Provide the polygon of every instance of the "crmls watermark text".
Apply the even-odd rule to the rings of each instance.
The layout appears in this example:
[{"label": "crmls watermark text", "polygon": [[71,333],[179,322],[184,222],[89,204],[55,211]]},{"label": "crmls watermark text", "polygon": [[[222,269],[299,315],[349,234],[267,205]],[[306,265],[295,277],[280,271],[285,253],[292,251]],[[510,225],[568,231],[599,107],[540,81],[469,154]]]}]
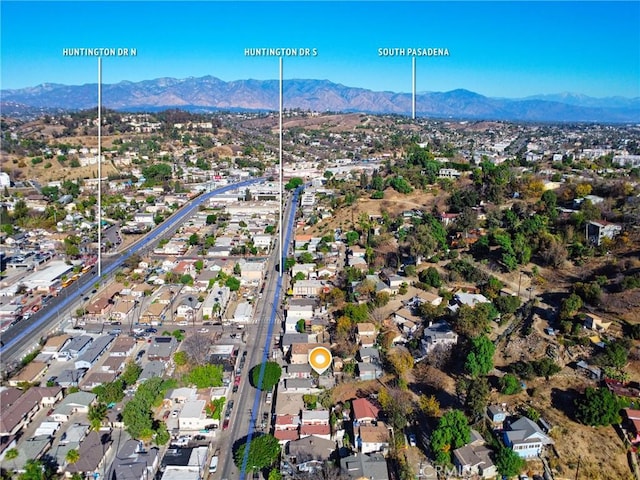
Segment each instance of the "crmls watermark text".
[{"label": "crmls watermark text", "polygon": [[137,48],[87,48],[81,47],[83,48],[62,48],[62,56],[73,56],[96,57],[101,57],[116,56],[120,57],[127,56],[137,56]]},{"label": "crmls watermark text", "polygon": [[437,480],[443,478],[458,478],[468,476],[470,472],[462,467],[450,466],[435,465],[423,473],[421,472],[418,476],[418,480]]}]

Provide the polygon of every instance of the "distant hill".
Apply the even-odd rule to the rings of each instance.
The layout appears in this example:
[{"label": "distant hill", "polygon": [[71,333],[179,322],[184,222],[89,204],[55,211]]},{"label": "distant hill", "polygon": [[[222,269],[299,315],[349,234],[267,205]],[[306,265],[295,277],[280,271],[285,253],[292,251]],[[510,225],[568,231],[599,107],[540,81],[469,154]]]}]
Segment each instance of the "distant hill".
[{"label": "distant hill", "polygon": [[[617,97],[599,99],[573,94],[541,95],[520,99],[489,98],[470,91],[460,89],[447,92],[420,93],[416,98],[416,111],[419,116],[438,118],[565,122],[614,122],[619,123],[640,122],[640,98],[628,99]],[[186,79],[164,78],[134,82],[127,81],[103,85],[102,94],[104,107],[120,110],[157,110],[169,108],[180,108],[192,110],[278,110],[278,81],[241,80],[226,82],[212,76],[198,78],[191,77]],[[326,80],[291,79],[283,81],[284,108],[296,108],[320,111],[386,113],[409,115],[411,111],[411,95],[407,93],[379,92],[337,84]],[[95,84],[72,86],[46,83],[35,87],[0,91],[3,110],[10,105],[9,112],[16,113],[22,108],[31,112],[63,109],[74,110],[92,108],[97,105],[97,89]]]}]

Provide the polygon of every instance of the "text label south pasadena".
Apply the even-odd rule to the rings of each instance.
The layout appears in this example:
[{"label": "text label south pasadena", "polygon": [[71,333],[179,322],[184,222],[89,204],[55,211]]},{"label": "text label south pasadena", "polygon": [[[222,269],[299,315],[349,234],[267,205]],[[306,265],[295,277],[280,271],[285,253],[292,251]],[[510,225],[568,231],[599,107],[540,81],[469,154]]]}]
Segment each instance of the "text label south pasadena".
[{"label": "text label south pasadena", "polygon": [[438,56],[449,56],[450,54],[448,48],[378,48],[378,56],[412,56],[421,57],[425,56],[429,57]]}]

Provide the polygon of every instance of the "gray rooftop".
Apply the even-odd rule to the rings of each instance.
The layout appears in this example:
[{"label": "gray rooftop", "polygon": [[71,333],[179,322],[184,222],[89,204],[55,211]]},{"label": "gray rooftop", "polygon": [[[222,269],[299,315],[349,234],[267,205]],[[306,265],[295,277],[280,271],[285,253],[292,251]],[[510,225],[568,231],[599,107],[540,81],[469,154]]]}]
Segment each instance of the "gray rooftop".
[{"label": "gray rooftop", "polygon": [[370,480],[388,480],[389,476],[386,461],[383,455],[379,453],[369,454],[364,454],[356,454],[343,458],[340,462],[342,470],[350,478],[354,480],[364,477]]},{"label": "gray rooftop", "polygon": [[161,377],[164,373],[165,369],[165,365],[163,361],[159,360],[153,360],[145,364],[143,369],[138,379],[138,382],[142,382],[154,377]]}]

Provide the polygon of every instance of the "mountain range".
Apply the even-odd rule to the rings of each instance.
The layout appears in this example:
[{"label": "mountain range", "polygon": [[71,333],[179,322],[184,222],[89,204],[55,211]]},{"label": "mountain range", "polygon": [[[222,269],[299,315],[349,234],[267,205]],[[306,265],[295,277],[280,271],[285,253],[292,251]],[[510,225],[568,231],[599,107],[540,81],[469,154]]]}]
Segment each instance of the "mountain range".
[{"label": "mountain range", "polygon": [[[444,92],[424,92],[416,95],[416,114],[422,117],[483,120],[511,120],[541,122],[579,122],[640,123],[640,97],[630,99],[621,97],[595,98],[574,94],[538,95],[519,99],[491,98],[463,89]],[[154,111],[171,108],[178,108],[200,111],[225,110],[248,110],[261,111],[278,109],[279,85],[278,80],[242,80],[227,82],[212,76],[180,79],[164,78],[136,82],[124,81],[114,84],[102,84],[103,107],[125,111]],[[319,111],[352,112],[410,115],[412,96],[408,93],[383,92],[342,85],[326,80],[291,79],[283,82],[283,107]],[[97,84],[88,84],[76,86],[46,83],[33,87],[0,91],[0,104],[3,112],[18,115],[22,112],[93,109],[97,104]]]}]

